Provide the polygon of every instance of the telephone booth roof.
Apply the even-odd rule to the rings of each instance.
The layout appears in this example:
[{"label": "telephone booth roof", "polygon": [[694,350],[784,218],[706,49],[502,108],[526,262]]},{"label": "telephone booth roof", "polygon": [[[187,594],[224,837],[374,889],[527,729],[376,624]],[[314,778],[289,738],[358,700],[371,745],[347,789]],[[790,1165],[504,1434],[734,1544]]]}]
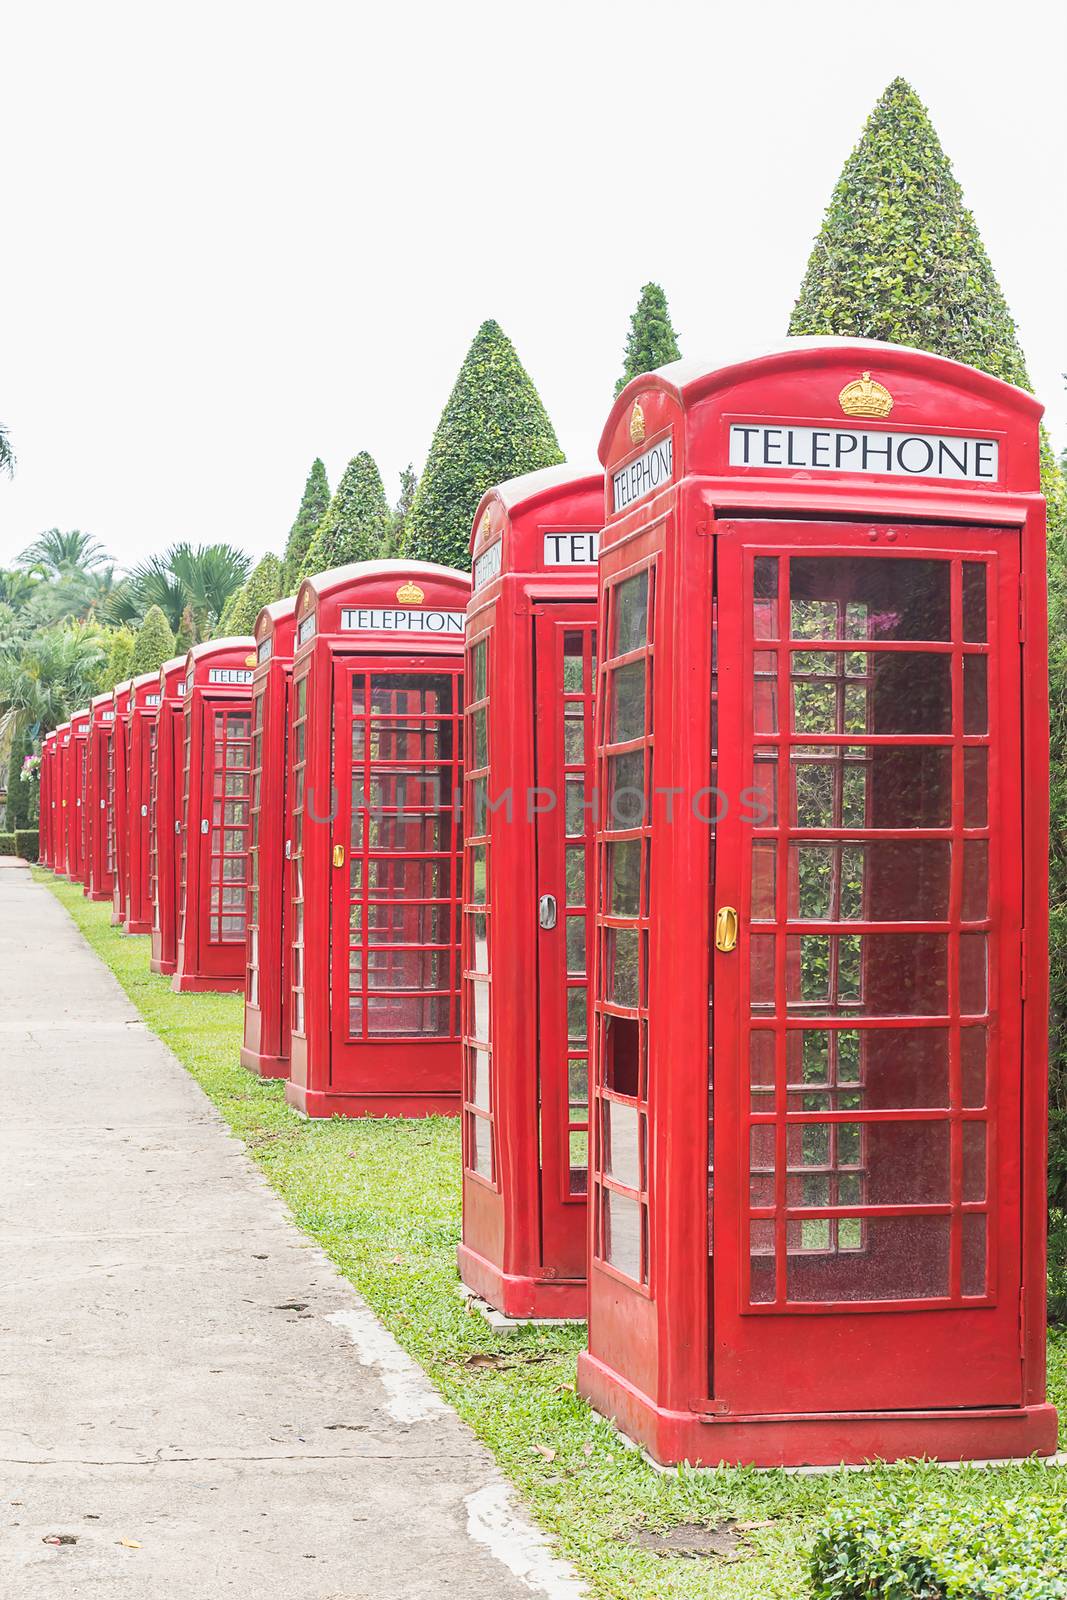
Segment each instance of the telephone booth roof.
[{"label": "telephone booth roof", "polygon": [[255,640],[250,636],[234,636],[202,642],[192,647],[186,658],[186,686],[207,692],[231,690],[235,687],[250,686],[255,660]]},{"label": "telephone booth roof", "polygon": [[[257,618],[253,631],[257,645],[257,654],[263,661],[274,655],[292,656],[295,635],[296,595],[273,602],[262,608]],[[271,639],[269,649],[263,654],[264,641]]]},{"label": "telephone booth roof", "polygon": [[774,504],[780,511],[811,500],[814,485],[822,498],[878,507],[890,491],[897,516],[929,510],[931,494],[939,493],[943,510],[956,505],[966,517],[982,518],[981,495],[997,496],[985,519],[1004,514],[1000,497],[1037,492],[1037,429],[1043,406],[1029,393],[958,362],[904,346],[853,338],[798,338],[757,356],[716,366],[684,359],[632,380],[618,396],[603,432],[598,453],[607,470],[605,543],[612,543],[611,524],[637,503],[692,474],[723,481],[723,494],[712,489],[711,503],[730,503],[722,495],[742,492],[745,504]]},{"label": "telephone booth roof", "polygon": [[124,709],[128,706],[132,688],[132,680],[129,679],[115,685],[113,693],[117,709]]},{"label": "telephone booth roof", "polygon": [[58,742],[62,742],[65,735],[68,743],[71,730],[71,722],[67,721],[57,726],[55,733]]},{"label": "telephone booth roof", "polygon": [[158,705],[161,689],[159,672],[149,672],[136,676],[129,685],[131,707],[140,708]]},{"label": "telephone booth roof", "polygon": [[72,732],[76,734],[87,732],[92,713],[90,708],[83,708],[72,714],[70,725]]},{"label": "telephone booth roof", "polygon": [[471,594],[471,575],[439,564],[420,561],[384,560],[353,563],[303,580],[296,598],[297,654],[316,636],[330,636],[350,643],[358,650],[396,649],[398,640],[406,652],[432,650],[444,642],[454,643],[463,638],[462,618]]},{"label": "telephone booth roof", "polygon": [[187,661],[186,655],[169,659],[162,664],[156,677],[160,691],[165,698],[176,699],[185,694],[185,673]]},{"label": "telephone booth roof", "polygon": [[[574,536],[575,522],[589,522],[588,496],[603,492],[603,471],[598,465],[563,462],[501,483],[484,492],[474,517],[471,541],[474,590],[485,588],[502,572],[551,573],[557,577],[575,565],[594,565],[595,548],[591,560],[576,561],[574,554],[558,548],[560,539]],[[589,526],[589,536],[598,535],[602,516],[599,507]]]}]

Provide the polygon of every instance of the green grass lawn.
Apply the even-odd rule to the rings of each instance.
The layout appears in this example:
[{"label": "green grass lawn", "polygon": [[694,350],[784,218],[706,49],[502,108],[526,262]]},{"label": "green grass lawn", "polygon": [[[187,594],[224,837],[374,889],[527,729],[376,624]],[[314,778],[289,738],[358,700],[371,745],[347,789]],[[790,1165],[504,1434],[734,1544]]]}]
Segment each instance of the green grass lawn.
[{"label": "green grass lawn", "polygon": [[[458,1120],[306,1121],[286,1106],[281,1084],[260,1082],[238,1065],[243,1000],[237,995],[175,995],[167,980],[149,973],[148,939],[126,937],[109,925],[110,907],[87,903],[79,889],[35,868],[35,877],[53,892],[152,1028],[188,1068],[289,1206],[298,1224],[317,1241],[495,1456],[544,1528],[554,1534],[587,1581],[591,1594],[616,1600],[681,1600],[696,1596],[793,1600],[806,1592],[807,1550],[819,1515],[831,1505],[862,1502],[881,1480],[918,1478],[917,1488],[969,1501],[1050,1493],[1067,1498],[1067,1473],[1036,1464],[998,1469],[948,1471],[920,1464],[864,1473],[801,1477],[747,1470],[657,1473],[575,1394],[575,1358],[582,1341],[579,1330],[526,1331],[499,1341],[481,1318],[468,1312],[456,1292],[455,1252],[460,1233],[460,1169]],[[729,1517],[744,1523],[741,1560],[663,1558],[631,1543],[637,1530],[693,1522],[713,1525]],[[1050,1386],[1062,1416],[1067,1415],[1067,1333],[1059,1329],[1050,1340]]]}]

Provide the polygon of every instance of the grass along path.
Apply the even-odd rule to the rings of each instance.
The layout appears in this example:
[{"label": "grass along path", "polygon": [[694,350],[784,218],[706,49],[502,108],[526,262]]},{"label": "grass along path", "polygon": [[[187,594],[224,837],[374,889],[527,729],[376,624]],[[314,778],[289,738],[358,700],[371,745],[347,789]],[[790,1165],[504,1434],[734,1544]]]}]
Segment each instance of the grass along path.
[{"label": "grass along path", "polygon": [[[238,1065],[243,1000],[237,995],[175,995],[167,980],[149,972],[149,940],[125,936],[109,925],[110,907],[88,903],[78,887],[35,868],[34,877],[53,892],[152,1028],[185,1064],[289,1206],[298,1225],[316,1240],[494,1454],[545,1529],[553,1533],[588,1583],[591,1595],[618,1600],[793,1600],[807,1592],[807,1549],[820,1513],[833,1504],[862,1502],[879,1482],[911,1478],[919,1491],[968,1502],[1041,1494],[1067,1498],[1067,1473],[1037,1464],[994,1469],[942,1470],[925,1464],[814,1477],[745,1470],[657,1473],[582,1401],[574,1390],[576,1352],[583,1341],[579,1330],[526,1331],[501,1340],[457,1297],[455,1251],[460,1232],[459,1120],[306,1121],[285,1104],[281,1083],[262,1083]],[[713,1526],[731,1517],[748,1526],[741,1530],[740,1560],[700,1559],[657,1555],[631,1542],[639,1529],[663,1530],[687,1521]],[[1067,1335],[1060,1329],[1049,1344],[1052,1396],[1067,1414]]]}]

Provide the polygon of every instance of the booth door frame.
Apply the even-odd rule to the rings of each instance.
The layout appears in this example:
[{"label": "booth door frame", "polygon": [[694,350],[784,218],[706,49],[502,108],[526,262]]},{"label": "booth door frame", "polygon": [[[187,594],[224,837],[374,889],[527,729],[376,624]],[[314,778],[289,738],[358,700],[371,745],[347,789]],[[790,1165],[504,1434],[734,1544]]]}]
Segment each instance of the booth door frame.
[{"label": "booth door frame", "polygon": [[[198,794],[196,824],[200,834],[195,847],[187,856],[186,875],[192,862],[198,877],[195,896],[196,940],[187,942],[187,950],[197,952],[186,964],[193,974],[244,982],[251,823],[251,780],[253,703],[251,696],[239,698],[203,696],[201,706],[193,706],[193,715],[200,714],[199,753],[194,733],[193,756],[200,755],[200,774],[195,781]],[[219,879],[217,902],[212,867],[215,860],[244,862],[241,877]],[[244,790],[228,797],[225,782],[230,774],[244,777]],[[224,920],[240,916],[241,935],[222,937]],[[233,734],[228,721],[233,716],[245,718],[248,734]],[[247,760],[234,766],[228,759],[233,748],[243,748]],[[244,822],[227,818],[227,806],[243,806]],[[240,834],[245,842],[242,849],[227,848],[227,835]],[[226,903],[226,891],[239,891],[240,912]],[[221,773],[216,771],[214,753],[217,744],[222,743],[224,763]],[[212,924],[218,922],[219,937],[212,937]],[[217,776],[222,778],[219,793],[215,793]],[[185,811],[187,824],[192,822],[191,809]],[[186,906],[189,910],[189,886],[186,882]],[[215,806],[221,806],[220,818],[215,817]]]},{"label": "booth door frame", "polygon": [[[330,1092],[388,1096],[399,1076],[404,1095],[457,1099],[456,1065],[461,1047],[460,1014],[461,951],[457,928],[462,905],[462,824],[454,809],[445,814],[451,818],[450,847],[439,851],[409,850],[386,853],[392,862],[438,855],[451,861],[450,895],[453,938],[439,947],[447,965],[448,983],[425,995],[443,995],[450,1022],[448,1032],[353,1035],[350,1026],[350,914],[357,897],[351,888],[353,742],[352,683],[357,676],[448,675],[453,681],[451,787],[454,798],[462,783],[463,653],[449,654],[365,654],[332,658],[333,728],[331,744],[330,848],[333,860],[330,870]],[[387,895],[372,896],[367,888],[362,907],[368,911],[370,899],[387,900]],[[404,1053],[403,1072],[396,1073],[398,1046]],[[364,934],[362,949],[369,960],[371,945]],[[364,846],[364,866],[369,866],[368,846]],[[373,997],[369,984],[363,991],[364,999]],[[409,905],[426,904],[426,900],[410,900]],[[407,998],[412,991],[396,990]],[[384,998],[395,992],[384,988]]]},{"label": "booth door frame", "polygon": [[[713,909],[737,907],[740,931],[735,950],[714,952],[715,1179],[711,1389],[717,1408],[734,1414],[809,1413],[1016,1405],[1022,1400],[1020,1289],[1022,1264],[1022,1177],[1020,1169],[1022,1074],[1021,953],[1023,949],[1022,759],[1019,530],[944,526],[738,521],[718,525],[717,556],[720,727],[717,786],[728,802],[718,825]],[[936,929],[947,931],[950,1160],[948,1206],[924,1208],[951,1217],[946,1297],[863,1301],[786,1301],[782,1286],[786,1279],[787,1101],[787,1038],[803,1018],[781,1007],[790,968],[784,940],[787,867],[777,862],[774,907],[777,945],[772,1025],[775,1032],[776,1160],[772,1226],[779,1298],[772,1304],[755,1305],[750,1295],[750,1039],[750,958],[751,814],[737,800],[752,782],[753,746],[778,747],[778,819],[792,819],[789,765],[783,746],[812,739],[811,732],[790,735],[792,701],[787,595],[779,588],[780,644],[754,638],[753,565],[756,556],[779,557],[779,571],[789,573],[788,557],[943,560],[951,563],[951,642],[940,647],[950,657],[953,785],[949,833],[954,853],[947,913]],[[988,1110],[968,1113],[961,1092],[960,966],[955,958],[961,918],[964,754],[963,692],[962,563],[988,563],[988,847]],[[963,1300],[960,1239],[967,1206],[961,1179],[962,1129],[972,1119],[987,1124],[987,1294]],[[753,652],[775,657],[779,736],[753,732]],[[825,922],[829,932],[923,932],[924,923],[866,923]],[[898,1123],[945,1115],[915,1108],[881,1113]],[[929,652],[930,644],[896,643],[882,648]],[[783,857],[791,834],[783,827],[776,846]],[[862,743],[871,736],[846,732],[840,742]],[[903,1208],[883,1206],[886,1217]]]},{"label": "booth door frame", "polygon": [[[542,1261],[547,1276],[584,1280],[587,1270],[586,1206],[588,1201],[590,1048],[589,1003],[595,933],[593,882],[594,697],[597,611],[596,598],[534,604],[534,616],[537,905],[532,910],[537,933],[538,1100],[540,1124]],[[584,849],[584,905],[568,906],[567,852],[581,847],[574,823],[580,819]],[[585,975],[579,983],[568,972],[568,924],[580,920],[585,925]],[[581,712],[584,757],[579,763],[566,759],[565,728],[567,704]],[[581,1004],[579,993],[585,995],[585,1041],[571,1035],[568,1018]],[[585,1060],[584,1099],[572,1099],[570,1081],[572,1064]],[[543,895],[555,900],[555,926],[544,928],[538,914]],[[567,658],[581,662],[579,688],[568,691],[564,672]],[[576,657],[567,651],[567,635],[577,635],[583,653]],[[575,804],[567,805],[569,788],[585,802],[577,817]],[[586,1181],[572,1177],[572,1155],[584,1157],[574,1168]],[[515,805],[526,805],[526,796],[515,796]]]}]

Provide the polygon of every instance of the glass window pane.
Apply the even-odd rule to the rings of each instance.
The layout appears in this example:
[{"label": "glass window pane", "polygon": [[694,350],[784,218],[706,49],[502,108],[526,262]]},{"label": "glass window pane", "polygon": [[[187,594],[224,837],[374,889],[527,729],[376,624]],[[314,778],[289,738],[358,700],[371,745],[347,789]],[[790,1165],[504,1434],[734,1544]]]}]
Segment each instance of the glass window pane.
[{"label": "glass window pane", "polygon": [[968,735],[982,735],[987,733],[989,728],[988,711],[987,657],[983,655],[964,655],[963,664],[964,732]]},{"label": "glass window pane", "polygon": [[610,1190],[604,1190],[603,1194],[604,1210],[602,1227],[604,1259],[611,1265],[635,1281],[641,1282],[642,1205],[639,1201]]},{"label": "glass window pane", "polygon": [[640,913],[640,871],[642,844],[640,839],[611,842],[605,850],[605,869],[608,886],[607,908],[609,915],[620,917],[637,917]]},{"label": "glass window pane", "polygon": [[613,592],[614,608],[614,636],[611,653],[616,656],[623,655],[646,644],[648,637],[648,571],[645,569],[617,585]]},{"label": "glass window pane", "polygon": [[970,828],[978,828],[988,826],[988,750],[983,747],[970,747],[963,750],[964,773],[964,826]]},{"label": "glass window pane", "polygon": [[777,846],[774,841],[754,840],[752,846],[751,873],[751,916],[754,921],[773,921],[775,914]]},{"label": "glass window pane", "polygon": [[645,661],[640,658],[611,671],[608,684],[609,704],[608,728],[609,743],[622,743],[642,736],[645,731]]},{"label": "glass window pane", "polygon": [[931,921],[947,919],[950,874],[951,848],[948,842],[921,840],[887,840],[855,845],[840,843],[790,845],[789,917],[808,920]]},{"label": "glass window pane", "polygon": [[490,1058],[488,1050],[477,1048],[470,1052],[472,1064],[472,1095],[474,1104],[485,1110],[490,1110]]},{"label": "glass window pane", "polygon": [[640,1143],[643,1130],[643,1120],[636,1108],[615,1101],[603,1100],[604,1171],[607,1175],[627,1187],[637,1190],[642,1189],[642,1164]]},{"label": "glass window pane", "polygon": [[647,799],[645,785],[645,753],[643,748],[607,758],[608,806],[609,826],[616,829],[627,829],[641,826],[647,819]]},{"label": "glass window pane", "polygon": [[963,640],[969,643],[983,643],[987,641],[986,584],[986,563],[964,562],[962,566],[963,610]]},{"label": "glass window pane", "polygon": [[585,904],[586,879],[586,849],[584,845],[568,846],[565,853],[566,895],[566,905],[571,906],[580,906]]},{"label": "glass window pane", "polygon": [[481,1116],[472,1118],[474,1169],[480,1176],[492,1181],[492,1124]]},{"label": "glass window pane", "polygon": [[567,972],[572,975],[584,975],[586,971],[586,924],[584,912],[566,917],[566,950]]},{"label": "glass window pane", "polygon": [[774,640],[779,637],[778,620],[778,558],[758,556],[754,558],[753,585],[753,632],[756,639]]},{"label": "glass window pane", "polygon": [[604,948],[605,970],[604,977],[606,998],[615,1004],[634,1007],[638,1005],[639,937],[637,928],[605,928],[604,933]]},{"label": "glass window pane", "polygon": [[468,887],[470,902],[474,904],[487,904],[487,845],[469,846],[469,871],[470,881]]},{"label": "glass window pane", "polygon": [[[793,654],[793,728],[799,733],[944,734],[951,732],[951,657],[946,653],[895,652],[877,655],[853,651],[849,657],[838,654],[836,674],[827,678],[813,677],[808,669],[817,658],[808,653]],[[859,662],[864,682],[845,682],[845,668]],[[798,660],[803,671],[798,678]]]},{"label": "glass window pane", "polygon": [[962,1217],[961,1293],[966,1296],[983,1296],[987,1289],[987,1219],[984,1213],[970,1213]]},{"label": "glass window pane", "polygon": [[987,1137],[985,1121],[969,1121],[962,1124],[962,1155],[963,1159],[962,1182],[962,1201],[972,1203],[984,1201],[986,1197]]},{"label": "glass window pane", "polygon": [[788,936],[786,943],[786,998],[791,1011],[810,1010],[831,1014],[846,1012],[859,1016],[932,1016],[946,1013],[948,945],[946,934],[807,934]]},{"label": "glass window pane", "polygon": [[795,557],[790,560],[791,623],[793,638],[947,641],[951,638],[950,590],[950,562],[881,556]]},{"label": "glass window pane", "polygon": [[487,643],[485,639],[481,639],[472,646],[470,653],[471,675],[471,697],[473,701],[479,701],[485,698],[487,693]]},{"label": "glass window pane", "polygon": [[[809,1245],[806,1251],[801,1241],[801,1224],[791,1224],[788,1232],[787,1297],[793,1302],[882,1301],[947,1297],[949,1289],[950,1218],[942,1216],[868,1217],[863,1219],[843,1219],[838,1226],[843,1235],[837,1254],[820,1254]],[[844,1220],[850,1221],[851,1229],[844,1231]]]}]

